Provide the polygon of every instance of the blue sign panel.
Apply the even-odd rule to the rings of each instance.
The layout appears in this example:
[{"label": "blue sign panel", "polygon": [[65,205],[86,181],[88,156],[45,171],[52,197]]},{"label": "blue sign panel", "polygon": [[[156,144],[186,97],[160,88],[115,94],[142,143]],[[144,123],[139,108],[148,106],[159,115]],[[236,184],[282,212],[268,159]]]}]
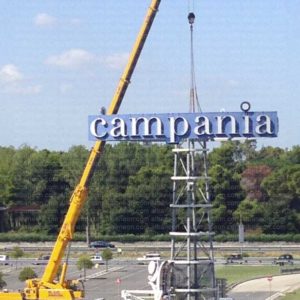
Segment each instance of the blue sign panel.
[{"label": "blue sign panel", "polygon": [[116,115],[101,115],[89,116],[89,140],[118,141],[154,141],[170,143],[178,143],[183,139],[204,139],[225,138],[276,137],[278,133],[278,120],[276,112],[212,112],[208,113],[179,113],[157,114],[138,114]]}]

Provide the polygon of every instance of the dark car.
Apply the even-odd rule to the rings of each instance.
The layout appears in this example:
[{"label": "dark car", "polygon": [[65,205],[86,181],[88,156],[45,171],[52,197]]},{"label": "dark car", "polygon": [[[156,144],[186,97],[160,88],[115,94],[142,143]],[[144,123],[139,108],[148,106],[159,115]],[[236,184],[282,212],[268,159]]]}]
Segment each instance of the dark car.
[{"label": "dark car", "polygon": [[49,259],[50,259],[50,255],[42,255],[38,258],[37,258],[35,262],[32,263],[35,265],[45,265],[47,264]]},{"label": "dark car", "polygon": [[[228,256],[226,260],[226,263],[237,263],[242,264],[244,262],[243,257],[241,254],[232,254]],[[245,262],[247,262],[246,260]]]},{"label": "dark car", "polygon": [[112,244],[108,242],[102,241],[93,241],[95,242],[91,242],[89,246],[91,248],[115,248],[115,245]]},{"label": "dark car", "polygon": [[293,264],[293,256],[290,254],[282,254],[284,255],[280,255],[277,259],[274,259],[274,264],[278,264],[278,265],[282,266],[286,264],[294,265]]}]

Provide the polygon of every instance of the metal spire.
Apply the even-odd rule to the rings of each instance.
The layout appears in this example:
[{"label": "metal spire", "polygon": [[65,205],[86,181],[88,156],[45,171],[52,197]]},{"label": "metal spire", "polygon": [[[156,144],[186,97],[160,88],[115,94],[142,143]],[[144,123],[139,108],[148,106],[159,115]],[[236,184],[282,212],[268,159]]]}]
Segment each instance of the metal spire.
[{"label": "metal spire", "polygon": [[191,11],[188,15],[188,19],[190,26],[190,47],[191,75],[190,95],[190,100],[189,111],[192,112],[201,112],[200,104],[199,103],[198,99],[196,83],[195,78],[195,73],[194,58],[193,31],[193,26],[195,19],[195,14]]}]

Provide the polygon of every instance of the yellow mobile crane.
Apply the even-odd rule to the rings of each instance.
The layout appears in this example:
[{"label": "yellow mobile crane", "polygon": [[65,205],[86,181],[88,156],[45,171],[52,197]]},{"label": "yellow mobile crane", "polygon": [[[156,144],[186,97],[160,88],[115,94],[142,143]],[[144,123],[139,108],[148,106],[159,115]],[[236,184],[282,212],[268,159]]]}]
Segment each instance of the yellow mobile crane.
[{"label": "yellow mobile crane", "polygon": [[[95,166],[105,146],[105,141],[97,141],[92,149],[89,157],[79,182],[71,196],[69,208],[66,215],[52,252],[50,259],[41,278],[31,279],[26,281],[26,286],[24,290],[19,292],[0,292],[0,300],[56,300],[60,299],[77,300],[84,299],[84,294],[83,290],[79,289],[79,282],[65,279],[66,274],[67,264],[63,265],[61,276],[59,281],[55,281],[56,276],[67,246],[72,238],[79,215],[87,197],[89,183],[91,179]],[[115,92],[108,110],[106,114],[117,114],[121,103],[124,96],[140,54],[152,24],[161,0],[152,0],[143,23],[136,40],[127,64]]]}]

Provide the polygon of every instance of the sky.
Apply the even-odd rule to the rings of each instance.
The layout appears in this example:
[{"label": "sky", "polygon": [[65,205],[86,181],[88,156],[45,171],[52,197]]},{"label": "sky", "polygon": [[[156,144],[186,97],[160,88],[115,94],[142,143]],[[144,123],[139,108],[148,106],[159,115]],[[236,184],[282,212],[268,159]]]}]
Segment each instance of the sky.
[{"label": "sky", "polygon": [[[188,112],[190,79],[190,31],[187,16],[191,10],[196,16],[194,27],[194,46],[196,81],[201,108],[204,112],[239,111],[241,102],[250,101],[252,111],[277,111],[279,119],[279,134],[277,138],[259,139],[259,146],[274,146],[289,148],[299,144],[300,136],[299,106],[300,88],[300,0],[162,0],[156,17],[119,112],[124,113],[165,113]],[[102,106],[108,107],[150,2],[146,0],[45,0],[7,1],[1,0],[0,53],[0,146],[10,146],[19,147],[25,144],[38,149],[66,150],[75,145],[84,145],[89,148],[94,144],[88,140],[88,116],[97,114]]]}]

